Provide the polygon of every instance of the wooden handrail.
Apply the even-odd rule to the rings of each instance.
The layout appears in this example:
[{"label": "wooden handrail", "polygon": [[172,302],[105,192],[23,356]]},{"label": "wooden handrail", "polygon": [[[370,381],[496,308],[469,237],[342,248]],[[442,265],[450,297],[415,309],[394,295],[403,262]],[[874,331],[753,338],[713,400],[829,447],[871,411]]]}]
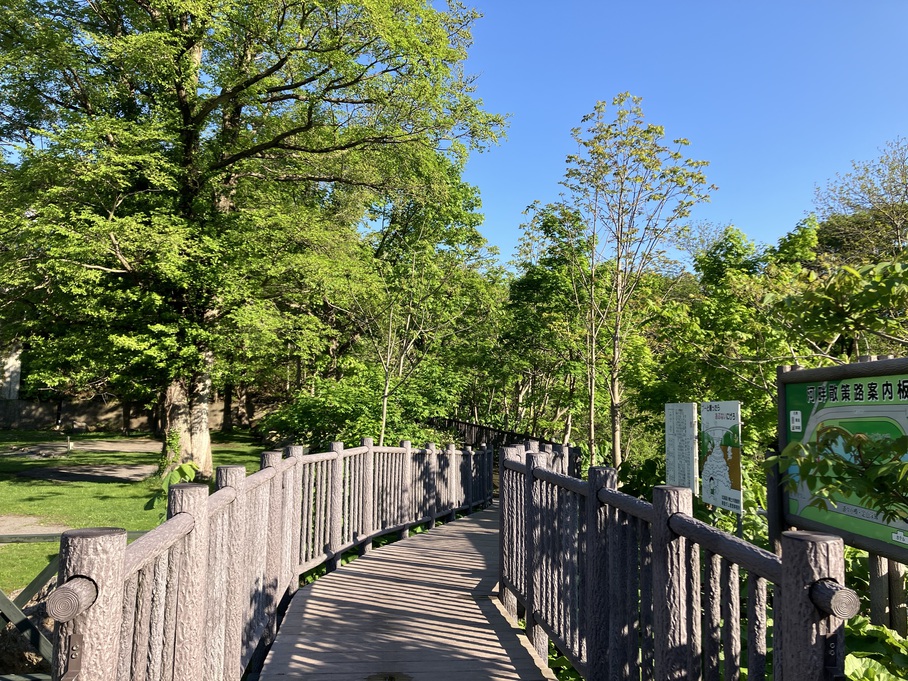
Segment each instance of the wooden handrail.
[{"label": "wooden handrail", "polygon": [[676,534],[692,540],[704,548],[731,561],[745,569],[758,575],[776,584],[781,584],[783,567],[781,558],[771,553],[687,515],[679,513],[669,517],[669,525]]},{"label": "wooden handrail", "polygon": [[187,513],[173,518],[150,531],[131,544],[127,549],[124,564],[124,577],[128,578],[135,574],[158,556],[167,551],[190,532],[195,524],[194,518]]},{"label": "wooden handrail", "polygon": [[654,516],[652,504],[626,494],[620,492],[615,489],[603,488],[597,492],[597,499],[602,503],[619,509],[648,523],[652,524]]},{"label": "wooden handrail", "polygon": [[[276,632],[278,610],[297,589],[300,572],[326,563],[337,568],[343,552],[355,548],[366,552],[377,537],[391,533],[405,536],[411,527],[491,503],[492,451],[423,446],[377,447],[368,439],[361,446],[346,449],[336,442],[331,452],[303,455],[300,448],[289,448],[286,457],[275,451],[262,454],[262,469],[246,478],[244,466],[219,467],[216,490],[212,495],[204,485],[171,486],[167,521],[126,547],[125,532],[115,529],[75,531],[63,534],[61,572],[64,583],[51,594],[49,609],[60,623],[62,639],[53,664],[56,677],[64,676],[71,645],[78,640],[85,678],[125,678],[147,674],[177,678],[239,678],[248,662],[260,659]],[[120,626],[133,621],[135,629]]]},{"label": "wooden handrail", "polygon": [[[830,669],[840,674],[843,662],[843,621],[858,612],[859,598],[844,585],[842,539],[802,532],[784,533],[782,558],[693,518],[690,489],[664,486],[656,487],[652,504],[617,491],[617,471],[591,467],[588,482],[570,478],[546,469],[545,454],[511,448],[500,457],[501,507],[501,550],[500,599],[513,616],[519,603],[525,607],[528,637],[536,651],[546,651],[550,638],[588,681],[603,681],[616,672],[623,678],[717,678],[722,654],[726,672],[735,673],[741,666],[741,628],[747,627],[749,679],[765,679],[767,623],[767,582],[774,584],[775,665],[783,678],[818,680]],[[746,626],[739,607],[741,569],[748,572]],[[701,550],[705,564],[701,583]]]},{"label": "wooden handrail", "polygon": [[504,468],[516,471],[523,474],[526,474],[528,470],[526,464],[521,462],[510,460],[502,459],[501,464]]},{"label": "wooden handrail", "polygon": [[216,490],[210,497],[208,507],[209,517],[214,516],[232,503],[236,498],[237,493],[235,489],[227,487],[225,488]]},{"label": "wooden handrail", "polygon": [[534,476],[551,484],[571,491],[584,497],[589,493],[589,487],[588,482],[542,468],[534,468],[533,471]]}]

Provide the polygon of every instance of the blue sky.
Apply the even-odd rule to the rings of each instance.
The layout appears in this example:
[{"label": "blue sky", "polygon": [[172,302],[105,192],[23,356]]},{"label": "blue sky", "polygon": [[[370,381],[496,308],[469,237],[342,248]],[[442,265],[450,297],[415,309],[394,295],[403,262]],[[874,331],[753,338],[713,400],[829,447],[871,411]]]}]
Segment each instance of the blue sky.
[{"label": "blue sky", "polygon": [[709,161],[707,180],[719,186],[710,203],[696,208],[691,220],[735,225],[757,242],[774,243],[813,209],[814,187],[850,169],[851,161],[875,159],[885,142],[908,133],[908,2],[897,0],[807,1],[673,0],[474,0],[470,4],[484,15],[475,25],[467,71],[479,75],[477,92],[488,110],[511,115],[507,139],[489,151],[471,156],[464,179],[480,188],[486,218],[482,233],[509,260],[519,237],[524,208],[535,200],[556,200],[566,155],[576,150],[569,132],[595,104],[626,90],[640,97],[647,120],[665,126],[667,138],[688,137],[688,156]]}]

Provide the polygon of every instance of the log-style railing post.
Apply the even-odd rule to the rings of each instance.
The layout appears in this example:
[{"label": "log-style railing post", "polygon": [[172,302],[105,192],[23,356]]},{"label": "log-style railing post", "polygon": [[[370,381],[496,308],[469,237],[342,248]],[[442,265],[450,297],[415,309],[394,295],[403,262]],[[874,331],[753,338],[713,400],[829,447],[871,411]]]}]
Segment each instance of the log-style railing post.
[{"label": "log-style railing post", "polygon": [[608,625],[610,613],[608,571],[608,536],[606,532],[606,515],[597,495],[601,488],[617,488],[617,472],[614,468],[590,467],[588,473],[588,494],[586,498],[586,518],[584,542],[585,562],[585,592],[583,596],[583,606],[580,610],[581,618],[581,633],[585,636],[588,664],[586,681],[607,681],[609,677],[609,629]]},{"label": "log-style railing post", "polygon": [[547,444],[539,444],[537,449],[547,457],[547,468],[557,473],[563,473],[556,460],[554,454],[553,445],[545,443]]},{"label": "log-style railing post", "polygon": [[60,543],[59,587],[50,595],[54,601],[48,600],[48,614],[57,620],[53,665],[53,679],[61,679],[69,668],[81,668],[80,679],[104,679],[117,677],[124,581],[124,561],[127,539],[126,530],[118,528],[73,529],[63,533]]},{"label": "log-style railing post", "polygon": [[462,486],[464,497],[463,503],[466,508],[467,514],[472,513],[473,499],[473,487],[475,478],[473,470],[474,462],[474,456],[471,446],[465,446],[463,450],[462,473]]},{"label": "log-style railing post", "polygon": [[889,558],[888,562],[890,615],[891,627],[904,637],[908,635],[908,601],[906,601],[906,586],[905,582],[906,572],[905,565]]},{"label": "log-style railing post", "polygon": [[426,454],[426,472],[428,485],[424,486],[428,495],[428,516],[429,514],[428,528],[431,529],[435,527],[439,504],[438,465],[438,457],[435,444],[430,442],[425,444]]},{"label": "log-style railing post", "polygon": [[890,627],[891,623],[890,618],[889,575],[889,561],[885,558],[871,552],[868,556],[869,582],[870,619],[872,624],[880,626]]},{"label": "log-style railing post", "polygon": [[[605,557],[607,574],[606,581],[612,588],[608,588],[608,619],[604,622],[608,638],[609,664],[613,670],[611,678],[620,678],[629,673],[631,663],[628,649],[630,640],[630,631],[635,619],[628,609],[627,576],[627,566],[630,552],[627,529],[628,518],[615,507],[607,506],[604,514],[605,530],[608,548]],[[610,469],[615,475],[608,475],[608,488],[617,490],[617,471]]]},{"label": "log-style railing post", "polygon": [[483,464],[477,475],[480,475],[483,501],[482,509],[491,504],[493,495],[494,457],[494,449],[485,442],[480,445],[481,450],[484,452],[482,460]]},{"label": "log-style railing post", "polygon": [[535,483],[534,468],[546,468],[546,455],[529,450],[526,454],[527,475],[525,481],[525,512],[526,524],[525,539],[527,608],[525,616],[526,624],[526,633],[530,643],[543,659],[547,659],[548,651],[548,637],[537,623],[536,613],[541,610],[537,587],[542,577],[541,569],[542,563],[539,550],[542,542],[542,529],[540,521],[541,492]]},{"label": "log-style railing post", "polygon": [[292,507],[288,512],[292,525],[292,538],[290,552],[290,560],[291,576],[288,588],[288,594],[291,598],[297,591],[299,587],[299,579],[301,560],[301,544],[302,530],[303,468],[302,459],[305,450],[303,446],[295,445],[286,447],[287,456],[295,459],[292,478],[293,482]]},{"label": "log-style railing post", "polygon": [[201,651],[205,643],[205,630],[209,535],[208,500],[209,490],[207,485],[186,483],[170,486],[169,491],[167,517],[171,518],[185,512],[194,518],[194,526],[184,540],[184,551],[178,571],[178,584],[176,598],[176,612],[174,621],[164,624],[175,628],[174,645],[174,681],[192,681],[204,677],[204,656]]},{"label": "log-style railing post", "polygon": [[[505,487],[508,476],[504,465],[505,459],[503,452],[499,460],[499,479],[502,492],[500,496],[500,527],[499,550],[499,598],[505,610],[513,619],[517,620],[517,601],[516,594],[506,585],[505,578],[506,567],[518,564],[513,554],[525,550],[525,546],[517,546],[518,533],[516,525],[518,516],[515,499],[510,489],[506,490]],[[517,581],[517,575],[509,574],[510,579]],[[481,470],[485,467],[484,459],[480,464]],[[483,506],[486,501],[483,496]],[[508,549],[512,555],[507,554]]]},{"label": "log-style railing post", "polygon": [[[216,486],[218,490],[228,487],[235,489],[236,497],[227,510],[227,543],[226,552],[229,562],[227,569],[227,585],[239,585],[245,583],[246,562],[245,557],[246,525],[245,488],[246,470],[244,466],[218,466],[216,473]],[[226,599],[226,621],[224,631],[224,677],[230,679],[240,678],[242,674],[241,660],[243,652],[242,640],[245,623],[244,618],[245,611],[244,594],[242,589],[234,587],[227,590]]]},{"label": "log-style railing post", "polygon": [[[479,450],[474,458],[475,464],[474,464],[476,479],[478,486],[478,498],[482,500],[480,509],[486,508],[488,504],[487,498],[491,496],[491,482],[494,478],[494,455],[490,452],[491,448],[485,442],[480,443]],[[499,451],[499,465],[504,458],[504,451],[502,447]],[[488,490],[487,488],[486,477],[490,481]]]},{"label": "log-style railing post", "polygon": [[[373,438],[363,438],[360,443],[368,449],[364,455],[363,497],[362,520],[363,525],[362,530],[364,539],[372,536],[374,529],[374,506],[375,502],[374,491],[375,459]],[[359,550],[360,556],[372,550],[372,539],[368,538],[361,545]]]},{"label": "log-style railing post", "polygon": [[812,586],[820,580],[829,580],[844,585],[844,543],[841,538],[811,532],[787,531],[782,534],[783,577],[780,592],[776,600],[777,648],[774,655],[780,665],[781,679],[795,679],[799,681],[820,681],[837,677],[844,678],[844,628],[842,619],[821,611],[811,598]]},{"label": "log-style railing post", "polygon": [[547,451],[551,453],[551,465],[554,470],[561,474],[569,475],[563,446],[559,444],[554,445],[546,445]]},{"label": "log-style railing post", "polygon": [[[281,578],[282,572],[283,526],[284,519],[282,513],[283,491],[282,476],[276,473],[269,482],[269,497],[266,546],[265,589],[264,599],[267,624],[263,633],[263,639],[267,645],[276,637],[277,625],[276,611],[282,597]],[[261,468],[276,468],[283,458],[281,451],[266,451],[261,454]]]},{"label": "log-style railing post", "polygon": [[328,572],[335,571],[340,564],[341,558],[339,551],[342,542],[343,518],[343,469],[344,463],[342,453],[344,448],[343,442],[332,442],[331,449],[335,457],[331,461],[329,508],[329,551],[331,555],[327,562],[326,568]]},{"label": "log-style railing post", "polygon": [[676,513],[692,514],[692,496],[691,489],[671,486],[656,486],[653,497],[654,517],[652,532],[653,603],[654,609],[653,625],[655,633],[654,670],[656,679],[690,679],[692,651],[689,625],[691,620],[689,591],[690,579],[688,560],[687,540],[674,533],[669,526],[669,519]]},{"label": "log-style railing post", "polygon": [[403,487],[400,499],[400,507],[399,520],[400,524],[404,525],[397,536],[401,539],[407,538],[409,531],[408,525],[414,520],[413,501],[411,493],[413,483],[413,458],[412,445],[410,441],[406,440],[401,442],[401,446],[404,450],[401,472],[402,482]]},{"label": "log-style railing post", "polygon": [[459,505],[458,501],[459,495],[460,468],[454,443],[449,443],[446,448],[447,462],[447,469],[446,482],[447,496],[446,503],[451,505],[450,512],[445,516],[447,520],[453,521],[456,517],[456,510]]}]

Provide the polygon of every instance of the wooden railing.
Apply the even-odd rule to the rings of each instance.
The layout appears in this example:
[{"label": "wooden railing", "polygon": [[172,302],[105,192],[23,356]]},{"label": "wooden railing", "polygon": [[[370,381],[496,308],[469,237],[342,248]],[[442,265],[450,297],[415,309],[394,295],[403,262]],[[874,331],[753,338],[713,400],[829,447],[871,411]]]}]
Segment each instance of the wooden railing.
[{"label": "wooden railing", "polygon": [[[534,435],[505,430],[486,425],[468,422],[445,417],[432,417],[427,420],[427,424],[434,428],[457,433],[457,439],[465,444],[476,445],[483,443],[498,449],[511,443],[520,442],[534,442],[543,446],[553,446],[568,450],[568,445],[564,445],[554,441],[545,439]],[[576,449],[574,453],[580,453]]]},{"label": "wooden railing", "polygon": [[303,455],[300,447],[262,454],[262,469],[247,478],[244,466],[219,467],[215,492],[210,496],[207,485],[183,484],[170,487],[167,521],[127,546],[125,530],[106,528],[68,531],[61,538],[59,586],[48,599],[48,613],[57,620],[53,666],[55,679],[103,680],[134,679],[239,680],[250,662],[259,661],[276,634],[279,611],[298,588],[300,574],[325,563],[330,571],[337,567],[345,551],[368,551],[377,537],[394,532],[405,536],[410,528],[488,505],[492,500],[492,449],[414,448],[406,441],[399,447],[376,447],[366,439],[360,447],[345,450],[339,442],[327,453]]},{"label": "wooden railing", "polygon": [[[804,532],[786,532],[783,538],[781,558],[694,519],[690,489],[664,486],[655,488],[652,504],[618,492],[615,469],[591,468],[587,482],[549,470],[550,453],[528,452],[519,456],[513,451],[500,458],[501,552],[500,594],[505,607],[516,616],[521,605],[531,643],[544,656],[551,639],[587,681],[618,679],[737,679],[745,666],[749,681],[765,680],[771,650],[774,679],[801,681],[844,679],[843,621],[857,613],[857,594],[844,587],[843,543],[840,538]],[[746,616],[741,617],[741,570],[747,573]],[[742,627],[747,645],[747,659],[742,661]],[[773,623],[771,647],[766,637],[769,617]]]}]

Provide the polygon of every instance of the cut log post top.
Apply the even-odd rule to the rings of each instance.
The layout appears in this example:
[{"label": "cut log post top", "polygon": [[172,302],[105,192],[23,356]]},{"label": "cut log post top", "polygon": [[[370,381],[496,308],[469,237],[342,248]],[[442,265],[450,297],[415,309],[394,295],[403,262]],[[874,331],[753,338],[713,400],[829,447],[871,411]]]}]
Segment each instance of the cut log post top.
[{"label": "cut log post top", "polygon": [[860,609],[860,599],[854,591],[830,579],[820,579],[812,585],[810,591],[810,599],[818,609],[828,615],[832,615],[842,619],[849,619],[857,615]]},{"label": "cut log post top", "polygon": [[[90,608],[98,600],[99,588],[93,578],[95,569],[100,569],[103,574],[103,559],[114,553],[121,554],[126,544],[126,530],[119,528],[89,528],[65,531],[61,538],[61,567],[60,578],[65,581],[48,596],[46,608],[49,616],[59,622],[69,622]],[[118,556],[122,563],[122,555]]]},{"label": "cut log post top", "polygon": [[83,577],[74,577],[52,592],[47,598],[46,607],[48,615],[58,622],[68,622],[87,610],[96,601],[98,593],[97,585],[90,579]]}]

